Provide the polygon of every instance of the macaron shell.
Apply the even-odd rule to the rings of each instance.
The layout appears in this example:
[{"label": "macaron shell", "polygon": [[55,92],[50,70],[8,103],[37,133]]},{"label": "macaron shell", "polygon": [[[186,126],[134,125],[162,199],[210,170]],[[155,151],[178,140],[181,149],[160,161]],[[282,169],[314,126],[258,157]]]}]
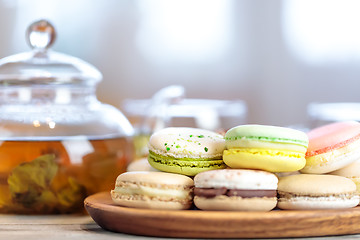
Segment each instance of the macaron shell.
[{"label": "macaron shell", "polygon": [[224,188],[231,189],[260,190],[276,190],[277,188],[278,178],[274,174],[264,171],[255,170],[237,169],[225,169],[221,170],[215,170],[203,172],[196,175],[194,179],[194,183],[195,187],[202,188]]},{"label": "macaron shell", "polygon": [[357,161],[353,163],[346,166],[345,167],[335,171],[328,173],[328,174],[332,175],[336,175],[346,177],[351,180],[356,184],[356,191],[359,196],[360,196],[360,161]]},{"label": "macaron shell", "polygon": [[332,175],[303,174],[299,174],[280,178],[278,185],[278,191],[292,194],[296,194],[298,196],[310,196],[323,196],[341,194],[351,193],[356,191],[356,185],[349,179],[344,177]]},{"label": "macaron shell", "polygon": [[355,183],[356,187],[356,191],[359,196],[360,196],[360,177],[355,177],[357,178],[353,177],[351,178],[350,179]]},{"label": "macaron shell", "polygon": [[228,167],[235,168],[260,169],[271,172],[288,172],[300,170],[304,167],[306,162],[304,154],[298,152],[278,151],[274,150],[252,149],[231,149],[229,150],[225,150],[223,154],[223,160]]},{"label": "macaron shell", "polygon": [[[352,178],[348,178],[351,180],[355,183],[356,187],[356,192],[359,197],[360,195],[360,177],[350,177]],[[360,205],[360,202],[359,203]]]},{"label": "macaron shell", "polygon": [[306,147],[308,146],[308,137],[304,132],[289,128],[275,126],[261,125],[250,124],[248,125],[241,125],[233,128],[227,131],[225,135],[225,139],[231,141],[227,141],[226,146],[228,149],[233,147],[227,145],[233,140],[241,139],[243,138],[247,139],[258,140],[268,142],[283,143],[287,143],[299,145]]},{"label": "macaron shell", "polygon": [[194,203],[196,207],[203,210],[224,211],[269,211],[273,209],[277,204],[277,198],[251,198],[231,197],[225,196],[221,195],[223,196],[218,196],[214,198],[207,198],[195,196],[194,199]]},{"label": "macaron shell", "polygon": [[318,128],[316,128],[307,133],[309,138],[308,155],[313,155],[317,151],[323,150],[330,151],[336,148],[342,147],[347,144],[348,140],[355,138],[360,135],[360,123],[353,121],[348,121],[346,122],[339,122],[331,124],[326,125]]},{"label": "macaron shell", "polygon": [[351,178],[356,178],[360,177],[360,161],[358,160],[342,168],[335,171],[328,173],[331,175],[336,175]]},{"label": "macaron shell", "polygon": [[351,208],[357,206],[359,202],[359,198],[355,197],[350,199],[334,198],[330,199],[326,198],[314,198],[308,197],[310,198],[304,198],[295,200],[293,199],[285,201],[279,200],[277,204],[277,207],[281,209],[290,210],[303,210],[308,209],[306,210],[317,209],[336,209]]},{"label": "macaron shell", "polygon": [[225,141],[222,135],[218,134],[214,132],[202,129],[192,128],[179,127],[175,128],[166,128],[154,133],[150,138],[148,146],[150,151],[154,152],[156,154],[174,157],[175,158],[214,158],[221,159],[222,153],[225,148]]},{"label": "macaron shell", "polygon": [[360,140],[357,140],[343,147],[334,149],[331,151],[309,157],[306,157],[306,164],[304,168],[300,170],[303,173],[312,173],[319,174],[328,173],[342,168],[360,159]]},{"label": "macaron shell", "polygon": [[141,183],[155,184],[157,185],[161,184],[177,186],[192,186],[194,181],[190,178],[186,176],[178,174],[167,173],[161,172],[153,172],[139,171],[137,172],[126,172],[121,174],[117,177],[115,185],[120,182],[124,182]]},{"label": "macaron shell", "polygon": [[121,195],[113,191],[112,190],[111,195],[112,199],[115,204],[128,207],[138,208],[157,209],[178,210],[186,210],[192,207],[192,202],[190,201],[182,203],[169,200],[163,200],[151,199],[141,196],[135,196],[137,197],[132,196],[127,198],[123,198],[123,195]]}]

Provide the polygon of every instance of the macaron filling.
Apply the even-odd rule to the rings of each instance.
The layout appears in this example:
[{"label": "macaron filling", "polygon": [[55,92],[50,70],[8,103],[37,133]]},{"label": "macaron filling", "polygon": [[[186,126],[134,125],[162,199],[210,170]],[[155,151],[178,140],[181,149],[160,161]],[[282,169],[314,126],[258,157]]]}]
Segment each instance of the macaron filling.
[{"label": "macaron filling", "polygon": [[195,187],[194,190],[194,195],[200,197],[208,198],[212,198],[223,195],[230,197],[236,196],[237,197],[245,198],[264,197],[274,198],[278,195],[276,190],[264,190],[258,189],[260,190],[246,189],[228,189],[224,187],[220,188],[199,188]]},{"label": "macaron filling", "polygon": [[121,182],[116,184],[115,188],[111,193],[116,193],[115,198],[119,198],[128,199],[135,198],[142,199],[146,198],[167,201],[171,199],[181,202],[182,201],[191,201],[192,199],[193,186],[170,185],[164,184],[160,184],[156,185],[143,182],[136,183],[128,182]]},{"label": "macaron filling", "polygon": [[272,156],[283,157],[302,158],[306,157],[305,156],[305,154],[300,152],[278,150],[264,149],[259,149],[247,148],[245,149],[234,149],[224,150],[224,155],[235,154],[239,153],[243,153],[255,155],[261,155]]},{"label": "macaron filling", "polygon": [[212,166],[216,166],[220,168],[225,168],[226,166],[222,159],[216,158],[199,158],[195,159],[191,158],[177,158],[168,156],[166,157],[155,153],[149,150],[149,154],[148,158],[150,163],[153,162],[169,166],[190,167],[204,167],[204,168]]},{"label": "macaron filling", "polygon": [[226,148],[229,149],[245,149],[250,148],[263,149],[267,149],[278,150],[280,149],[286,151],[291,151],[300,152],[305,154],[308,148],[302,145],[301,145],[290,143],[272,142],[268,142],[256,140],[252,140],[245,138],[240,138],[242,139],[232,140],[233,141],[227,140],[226,143]]}]

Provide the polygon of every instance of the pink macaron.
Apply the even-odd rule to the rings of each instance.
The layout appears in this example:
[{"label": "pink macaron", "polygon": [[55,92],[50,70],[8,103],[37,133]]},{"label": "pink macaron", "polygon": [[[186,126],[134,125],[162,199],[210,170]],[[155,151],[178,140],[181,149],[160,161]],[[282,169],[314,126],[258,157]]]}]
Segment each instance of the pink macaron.
[{"label": "pink macaron", "polygon": [[308,132],[309,142],[308,149],[305,156],[306,160],[306,166],[300,171],[304,173],[314,173],[319,174],[331,172],[346,166],[351,163],[359,159],[360,159],[360,123],[355,121],[347,121],[345,122],[338,122],[326,125],[312,130]]}]

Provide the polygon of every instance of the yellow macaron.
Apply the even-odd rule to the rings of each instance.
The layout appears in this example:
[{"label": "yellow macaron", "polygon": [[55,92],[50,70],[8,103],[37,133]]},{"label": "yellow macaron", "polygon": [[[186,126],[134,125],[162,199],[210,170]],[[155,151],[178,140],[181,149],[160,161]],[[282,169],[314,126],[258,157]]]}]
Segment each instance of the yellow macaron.
[{"label": "yellow macaron", "polygon": [[258,169],[273,172],[288,172],[300,170],[304,167],[306,162],[305,158],[305,154],[307,150],[308,142],[308,137],[304,132],[289,128],[264,125],[240,125],[227,131],[225,135],[225,143],[226,149],[223,153],[223,160],[225,164],[232,168],[239,168]]}]

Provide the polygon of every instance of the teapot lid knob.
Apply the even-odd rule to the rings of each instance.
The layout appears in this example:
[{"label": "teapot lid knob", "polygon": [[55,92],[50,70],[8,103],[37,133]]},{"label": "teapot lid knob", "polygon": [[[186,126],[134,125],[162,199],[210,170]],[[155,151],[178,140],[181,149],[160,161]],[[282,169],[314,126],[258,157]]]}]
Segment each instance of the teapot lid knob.
[{"label": "teapot lid knob", "polygon": [[43,51],[51,47],[54,42],[56,37],[56,33],[55,29],[51,23],[48,21],[43,19],[32,23],[27,29],[26,33],[27,41],[31,48],[36,50]]}]

